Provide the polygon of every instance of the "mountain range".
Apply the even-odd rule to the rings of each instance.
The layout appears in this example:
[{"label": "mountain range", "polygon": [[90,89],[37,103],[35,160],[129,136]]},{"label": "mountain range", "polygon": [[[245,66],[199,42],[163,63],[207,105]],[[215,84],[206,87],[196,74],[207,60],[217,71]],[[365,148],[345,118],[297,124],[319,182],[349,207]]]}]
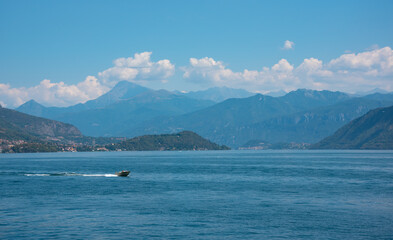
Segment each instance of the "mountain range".
[{"label": "mountain range", "polygon": [[135,124],[161,117],[165,117],[182,114],[204,108],[215,103],[208,100],[198,100],[163,90],[154,91],[129,82],[119,82],[112,90],[98,98],[85,103],[65,108],[51,107],[47,108],[32,100],[20,106],[17,110],[29,114],[69,123],[74,125],[80,129],[85,135],[98,137],[99,136],[124,136],[123,129],[126,129]]},{"label": "mountain range", "polygon": [[146,122],[124,132],[128,135],[146,133],[153,134],[174,132],[184,130],[191,130],[215,142],[233,147],[241,146],[250,140],[259,139],[273,143],[287,142],[314,143],[331,134],[339,128],[353,119],[362,115],[374,108],[393,105],[393,95],[376,94],[360,98],[352,98],[345,94],[338,92],[303,90],[298,90],[278,98],[261,95],[257,95],[242,99],[230,99],[223,102],[198,111],[155,121]]},{"label": "mountain range", "polygon": [[20,106],[16,110],[37,116],[44,117],[72,124],[79,128],[83,134],[91,136],[117,136],[132,137],[149,134],[173,133],[186,130],[192,131],[214,142],[233,147],[237,147],[256,139],[274,143],[284,142],[315,143],[332,134],[343,125],[375,108],[393,106],[393,94],[386,94],[376,93],[361,97],[356,97],[342,92],[320,91],[301,89],[290,92],[283,96],[275,97],[259,94],[254,94],[238,89],[214,88],[203,91],[186,93],[172,92],[164,90],[153,90],[128,82],[119,82],[112,90],[98,98],[85,103],[65,108],[45,107],[32,100]]}]

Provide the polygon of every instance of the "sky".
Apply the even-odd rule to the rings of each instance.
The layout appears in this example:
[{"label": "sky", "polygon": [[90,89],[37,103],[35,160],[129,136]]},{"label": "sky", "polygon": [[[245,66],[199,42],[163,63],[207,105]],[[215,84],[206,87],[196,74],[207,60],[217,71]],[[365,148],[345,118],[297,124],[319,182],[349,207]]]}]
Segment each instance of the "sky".
[{"label": "sky", "polygon": [[127,80],[150,88],[185,91],[201,90],[216,86],[242,88],[252,92],[267,93],[281,90],[289,91],[301,88],[350,92],[368,91],[377,88],[393,92],[393,1],[254,1],[248,0],[170,1],[127,1],[123,0],[43,1],[0,0],[0,105],[13,108],[33,99],[46,106],[67,106],[96,98],[111,89],[118,81]]}]

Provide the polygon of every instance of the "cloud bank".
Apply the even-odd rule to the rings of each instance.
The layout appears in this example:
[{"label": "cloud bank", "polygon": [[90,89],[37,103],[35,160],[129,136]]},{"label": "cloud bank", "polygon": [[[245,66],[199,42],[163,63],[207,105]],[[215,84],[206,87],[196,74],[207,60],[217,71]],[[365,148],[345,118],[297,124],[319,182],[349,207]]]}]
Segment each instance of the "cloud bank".
[{"label": "cloud bank", "polygon": [[112,88],[118,81],[125,80],[140,83],[147,81],[160,81],[165,82],[168,78],[174,74],[175,66],[169,60],[165,59],[154,62],[151,59],[151,52],[136,53],[133,57],[123,58],[119,58],[113,61],[114,66],[98,73],[97,76],[88,76],[84,81],[71,85],[61,82],[56,83],[48,79],[42,80],[39,85],[28,88],[13,88],[8,84],[0,84],[0,105],[7,107],[17,107],[27,101],[33,99],[42,104],[49,106],[68,106],[94,99],[100,96]]},{"label": "cloud bank", "polygon": [[[233,71],[222,62],[209,57],[201,58],[189,58],[189,65],[180,68],[183,72],[183,78],[176,81],[188,81],[202,87],[223,86],[246,89],[253,92],[271,92],[283,90],[289,91],[301,88],[306,88],[320,90],[328,90],[349,92],[366,91],[376,88],[393,91],[393,50],[389,47],[383,48],[375,48],[362,52],[344,54],[325,63],[321,60],[312,57],[305,59],[297,66],[284,59],[269,67],[263,67],[259,70],[251,70],[245,69],[240,72]],[[76,84],[70,85],[63,82],[54,82],[48,79],[44,79],[38,85],[28,88],[13,88],[8,84],[0,84],[0,104],[7,107],[16,107],[31,99],[47,106],[68,106],[94,99],[111,89],[118,81],[125,80],[141,84],[151,81],[157,81],[166,82],[175,73],[175,66],[166,58],[155,62],[151,60],[151,52],[136,53],[133,57],[114,59],[113,66],[100,72],[95,76],[88,76],[82,81]],[[293,43],[288,44],[293,48]]]},{"label": "cloud bank", "polygon": [[47,79],[42,80],[39,85],[28,88],[13,88],[8,84],[0,84],[1,105],[9,107],[16,107],[31,99],[33,99],[41,103],[51,106],[67,106],[92,99],[96,98],[110,89],[103,85],[93,76],[88,76],[85,80],[75,85],[68,85],[63,82],[53,83]]},{"label": "cloud bank", "polygon": [[189,66],[183,68],[184,73],[183,77],[188,80],[197,83],[214,86],[228,86],[241,88],[245,88],[251,91],[256,91],[265,92],[283,90],[289,91],[301,88],[307,88],[321,90],[336,90],[349,92],[370,90],[376,88],[380,88],[389,91],[393,91],[393,51],[389,46],[384,48],[376,49],[355,54],[344,54],[326,63],[321,60],[314,58],[306,58],[299,66],[295,66],[285,59],[281,59],[274,65],[270,67],[264,67],[260,70],[248,70],[246,69],[242,72],[235,72],[225,66],[223,62],[206,57],[200,59],[190,58]]}]

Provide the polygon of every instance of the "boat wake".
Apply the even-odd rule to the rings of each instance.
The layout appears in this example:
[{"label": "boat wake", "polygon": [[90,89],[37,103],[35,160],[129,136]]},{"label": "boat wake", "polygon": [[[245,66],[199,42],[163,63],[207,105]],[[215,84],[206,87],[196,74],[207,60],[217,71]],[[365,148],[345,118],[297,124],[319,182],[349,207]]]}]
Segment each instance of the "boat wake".
[{"label": "boat wake", "polygon": [[89,177],[118,177],[117,175],[113,174],[82,174],[82,176]]},{"label": "boat wake", "polygon": [[74,176],[91,177],[117,177],[117,175],[113,174],[88,174],[70,173],[65,172],[63,173],[27,173],[23,175],[28,176],[37,176],[41,177],[46,176]]}]

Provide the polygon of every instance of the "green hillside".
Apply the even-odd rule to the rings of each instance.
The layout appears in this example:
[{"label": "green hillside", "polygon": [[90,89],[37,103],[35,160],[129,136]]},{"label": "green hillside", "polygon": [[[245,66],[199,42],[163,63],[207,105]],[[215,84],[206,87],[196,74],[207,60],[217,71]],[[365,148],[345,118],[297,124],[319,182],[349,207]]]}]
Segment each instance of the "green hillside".
[{"label": "green hillside", "polygon": [[148,135],[137,137],[124,141],[120,143],[107,145],[106,148],[110,150],[142,151],[152,151],[175,150],[228,150],[229,148],[225,146],[220,146],[207,140],[192,132],[188,131],[184,131],[176,134]]},{"label": "green hillside", "polygon": [[311,148],[316,149],[393,149],[393,106],[385,108],[380,108],[373,110],[362,116],[352,121],[338,130],[332,135],[313,145]]},{"label": "green hillside", "polygon": [[0,120],[0,139],[5,140],[14,141],[18,140],[31,141],[35,141],[39,139],[35,136],[24,131],[18,127],[7,121],[1,117]]},{"label": "green hillside", "polygon": [[5,108],[0,108],[0,135],[1,139],[8,140],[20,140],[31,141],[39,139],[42,140],[55,140],[59,141],[81,137],[83,136],[78,129],[72,125],[63,123],[56,121],[33,116],[27,114],[21,113],[17,111]]}]

